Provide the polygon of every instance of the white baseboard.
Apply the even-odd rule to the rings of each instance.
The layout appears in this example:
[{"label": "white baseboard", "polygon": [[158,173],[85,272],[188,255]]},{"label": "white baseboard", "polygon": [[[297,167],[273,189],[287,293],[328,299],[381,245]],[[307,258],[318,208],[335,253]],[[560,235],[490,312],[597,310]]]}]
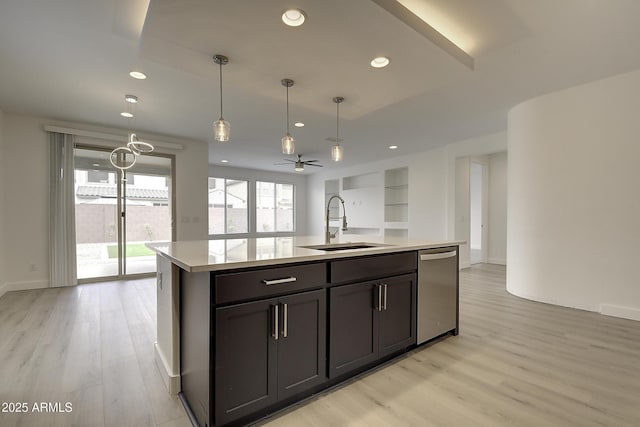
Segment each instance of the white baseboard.
[{"label": "white baseboard", "polygon": [[154,353],[156,365],[159,370],[164,383],[168,391],[172,395],[177,395],[181,390],[181,386],[180,377],[179,373],[171,373],[159,347],[157,342],[154,342]]},{"label": "white baseboard", "polygon": [[35,289],[48,288],[50,283],[46,280],[39,280],[37,281],[9,282],[5,283],[0,286],[0,297],[6,293],[12,291],[28,290]]},{"label": "white baseboard", "polygon": [[600,314],[615,317],[633,320],[640,321],[640,309],[631,307],[618,306],[614,305],[606,304],[600,304]]},{"label": "white baseboard", "polygon": [[490,264],[505,265],[507,265],[507,261],[506,259],[498,258],[490,258],[486,261]]}]

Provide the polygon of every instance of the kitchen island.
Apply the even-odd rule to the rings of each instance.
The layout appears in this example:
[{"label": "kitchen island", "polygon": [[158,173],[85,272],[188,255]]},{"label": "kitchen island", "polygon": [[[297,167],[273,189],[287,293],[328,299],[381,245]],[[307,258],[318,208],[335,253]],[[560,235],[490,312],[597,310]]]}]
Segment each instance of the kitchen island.
[{"label": "kitchen island", "polygon": [[[367,236],[365,241],[333,240],[328,246],[322,237],[282,237],[176,242],[153,245],[158,261],[158,341],[156,347],[156,361],[171,392],[178,392],[195,426],[241,425],[258,419],[335,385],[410,350],[420,343],[444,334],[458,334],[457,268],[457,246],[463,242],[418,242],[397,238],[378,238]],[[425,301],[426,291],[417,284],[429,274],[420,260],[433,258],[432,253],[447,253],[449,274],[434,273],[434,301],[442,297],[440,288],[451,289],[442,306],[435,306],[432,312],[447,311],[448,322],[421,316],[437,328],[425,328],[430,335],[418,341],[418,300]]]}]

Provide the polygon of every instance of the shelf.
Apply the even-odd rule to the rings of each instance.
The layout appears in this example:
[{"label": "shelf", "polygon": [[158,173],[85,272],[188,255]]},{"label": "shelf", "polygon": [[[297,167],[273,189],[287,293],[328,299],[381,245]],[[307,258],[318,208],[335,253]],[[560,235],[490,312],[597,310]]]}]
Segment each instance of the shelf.
[{"label": "shelf", "polygon": [[388,189],[408,189],[408,184],[403,184],[399,185],[386,185],[385,188]]},{"label": "shelf", "polygon": [[408,203],[406,202],[402,203],[385,203],[385,206],[408,206]]},{"label": "shelf", "polygon": [[381,182],[381,178],[380,174],[376,172],[377,173],[371,173],[346,177],[342,178],[342,186],[343,190],[357,189],[359,188],[376,187],[380,186]]},{"label": "shelf", "polygon": [[408,227],[408,222],[404,221],[389,221],[384,223],[384,228],[389,229],[407,229]]}]

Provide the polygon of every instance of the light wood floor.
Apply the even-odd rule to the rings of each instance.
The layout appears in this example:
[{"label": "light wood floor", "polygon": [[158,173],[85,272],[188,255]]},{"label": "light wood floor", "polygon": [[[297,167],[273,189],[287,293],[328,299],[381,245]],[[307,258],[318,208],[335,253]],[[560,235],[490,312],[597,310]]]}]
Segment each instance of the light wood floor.
[{"label": "light wood floor", "polygon": [[191,425],[179,401],[169,396],[155,365],[153,344],[156,336],[156,312],[155,279],[80,285],[76,287],[10,292],[0,298],[0,402],[27,402],[30,410],[35,402],[71,402],[73,410],[68,413],[40,413],[14,414],[0,413],[0,426],[62,426],[119,426],[143,427],[147,426],[186,427]]},{"label": "light wood floor", "polygon": [[[270,427],[285,426],[640,426],[640,323],[522,300],[505,293],[505,267],[482,265],[461,271],[461,334],[417,350],[363,378],[332,391],[263,424]],[[11,292],[0,298],[0,402],[72,402],[73,412],[66,414],[0,414],[0,426],[189,426],[179,402],[167,395],[154,363],[152,342],[155,338],[155,280],[146,280],[78,286],[74,288]]]},{"label": "light wood floor", "polygon": [[505,292],[505,267],[492,265],[479,265],[462,271],[460,278],[461,333],[425,348],[421,348],[361,379],[320,397],[266,424],[270,427],[318,426],[542,426],[640,426],[640,322],[606,317],[598,314],[537,303],[517,298]]}]

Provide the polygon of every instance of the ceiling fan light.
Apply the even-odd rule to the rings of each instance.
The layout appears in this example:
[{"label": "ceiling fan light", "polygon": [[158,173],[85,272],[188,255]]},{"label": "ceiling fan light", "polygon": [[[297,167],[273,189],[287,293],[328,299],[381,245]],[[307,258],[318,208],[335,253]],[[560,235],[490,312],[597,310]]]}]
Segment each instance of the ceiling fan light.
[{"label": "ceiling fan light", "polygon": [[300,172],[304,171],[304,163],[301,161],[297,161],[295,164],[295,171]]},{"label": "ceiling fan light", "polygon": [[290,155],[294,153],[295,149],[295,141],[293,137],[288,133],[282,138],[282,153],[288,155]]},{"label": "ceiling fan light", "polygon": [[230,124],[221,117],[213,123],[214,140],[220,142],[225,142],[229,141],[230,129]]},{"label": "ceiling fan light", "polygon": [[343,147],[337,144],[336,145],[332,147],[331,153],[332,159],[335,163],[336,162],[342,161],[343,157]]}]

